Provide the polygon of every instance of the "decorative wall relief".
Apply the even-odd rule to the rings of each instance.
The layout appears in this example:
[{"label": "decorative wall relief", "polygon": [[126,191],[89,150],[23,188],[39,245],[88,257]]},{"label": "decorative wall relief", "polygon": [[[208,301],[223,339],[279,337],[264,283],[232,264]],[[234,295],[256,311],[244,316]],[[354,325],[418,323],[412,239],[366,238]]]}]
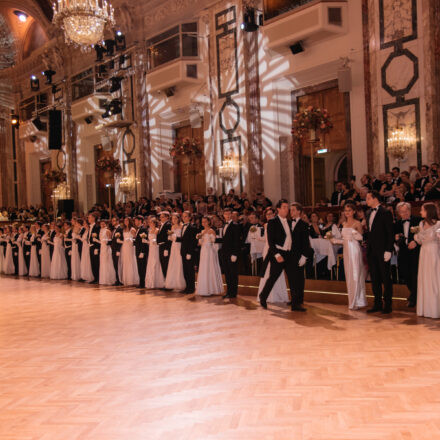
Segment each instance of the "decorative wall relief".
[{"label": "decorative wall relief", "polygon": [[421,145],[420,99],[406,96],[413,90],[419,79],[419,59],[409,48],[403,47],[405,43],[418,38],[417,25],[417,0],[379,0],[380,48],[383,49],[393,48],[381,67],[381,87],[387,94],[393,98],[394,102],[383,105],[382,110],[384,138],[385,168],[388,172],[390,165],[390,157],[388,150],[388,141],[393,131],[398,128],[404,128],[414,141],[414,152],[408,154],[409,158],[416,158],[418,168],[422,164]]},{"label": "decorative wall relief", "polygon": [[[219,99],[225,99],[219,113],[219,125],[226,138],[221,139],[220,143],[221,149],[221,160],[227,154],[231,153],[239,158],[240,164],[243,156],[242,149],[241,135],[236,136],[235,133],[239,126],[241,116],[239,107],[233,96],[239,93],[239,79],[238,66],[237,43],[237,20],[236,5],[219,12],[215,16],[217,67],[218,95]],[[240,165],[239,179],[240,191],[243,191],[243,180],[242,169]]]}]

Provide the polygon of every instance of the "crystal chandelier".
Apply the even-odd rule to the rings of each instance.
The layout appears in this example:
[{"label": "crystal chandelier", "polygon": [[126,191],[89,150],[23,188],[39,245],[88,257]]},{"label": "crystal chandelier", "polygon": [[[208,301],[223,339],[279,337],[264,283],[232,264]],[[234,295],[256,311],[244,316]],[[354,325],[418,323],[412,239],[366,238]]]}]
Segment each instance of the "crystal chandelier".
[{"label": "crystal chandelier", "polygon": [[114,10],[110,3],[105,0],[57,0],[53,5],[54,14],[53,19],[54,24],[60,27],[64,32],[66,42],[79,46],[84,49],[86,49],[102,40],[104,36],[104,32],[106,25],[114,26]]},{"label": "crystal chandelier", "polygon": [[398,160],[403,160],[411,150],[414,144],[414,138],[409,134],[407,129],[399,126],[393,129],[387,141],[387,148],[389,153]]},{"label": "crystal chandelier", "polygon": [[125,176],[120,179],[119,186],[119,188],[123,193],[128,195],[129,194],[135,189],[135,179],[131,176]]},{"label": "crystal chandelier", "polygon": [[237,176],[239,169],[239,165],[237,160],[230,153],[229,155],[225,155],[224,159],[218,169],[219,177],[223,180],[227,181],[231,181]]}]

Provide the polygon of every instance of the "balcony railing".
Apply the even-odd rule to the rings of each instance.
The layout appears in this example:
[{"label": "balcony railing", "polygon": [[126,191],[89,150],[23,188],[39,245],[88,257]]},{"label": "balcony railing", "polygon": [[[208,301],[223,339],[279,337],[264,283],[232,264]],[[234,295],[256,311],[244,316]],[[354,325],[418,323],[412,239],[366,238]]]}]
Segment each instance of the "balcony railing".
[{"label": "balcony railing", "polygon": [[277,17],[285,13],[310,3],[316,0],[264,0],[264,19],[267,20]]},{"label": "balcony railing", "polygon": [[148,40],[147,41],[147,66],[148,72],[171,61],[181,58],[191,58],[198,57],[198,45],[197,22],[187,23],[176,26]]}]

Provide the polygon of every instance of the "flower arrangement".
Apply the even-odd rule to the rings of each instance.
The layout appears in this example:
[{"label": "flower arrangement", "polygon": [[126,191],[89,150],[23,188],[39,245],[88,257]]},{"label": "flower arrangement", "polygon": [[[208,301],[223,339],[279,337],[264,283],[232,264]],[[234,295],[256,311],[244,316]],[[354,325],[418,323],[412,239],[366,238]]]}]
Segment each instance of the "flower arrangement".
[{"label": "flower arrangement", "polygon": [[196,138],[189,138],[187,137],[183,139],[177,139],[170,150],[170,157],[187,156],[187,157],[194,156],[201,156],[202,154],[200,141]]},{"label": "flower arrangement", "polygon": [[327,109],[323,109],[310,106],[304,110],[297,113],[293,121],[292,132],[294,142],[299,143],[305,136],[308,131],[313,130],[322,134],[328,133],[333,127],[333,125],[329,116]]},{"label": "flower arrangement", "polygon": [[325,235],[325,239],[328,239],[329,240],[333,238],[333,235],[331,231],[328,231]]},{"label": "flower arrangement", "polygon": [[58,170],[51,170],[53,171],[49,171],[44,174],[44,179],[49,182],[53,182],[57,184],[58,184],[62,183],[66,181],[66,173],[63,172]]},{"label": "flower arrangement", "polygon": [[420,227],[418,226],[413,226],[410,228],[410,232],[414,234],[418,234],[420,231]]},{"label": "flower arrangement", "polygon": [[99,159],[96,163],[96,169],[108,172],[112,172],[115,174],[119,174],[123,171],[122,170],[119,160],[112,157],[106,157]]}]

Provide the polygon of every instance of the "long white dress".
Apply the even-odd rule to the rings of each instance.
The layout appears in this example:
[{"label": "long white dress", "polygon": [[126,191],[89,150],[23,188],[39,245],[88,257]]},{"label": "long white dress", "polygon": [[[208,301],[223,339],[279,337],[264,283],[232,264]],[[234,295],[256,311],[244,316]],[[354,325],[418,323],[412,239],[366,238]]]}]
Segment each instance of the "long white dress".
[{"label": "long white dress", "polygon": [[31,251],[29,269],[29,276],[32,277],[38,277],[40,274],[40,266],[39,264],[37,252],[38,252],[37,247],[37,243],[36,245],[37,238],[35,234],[32,234],[30,241],[31,241]]},{"label": "long white dress", "polygon": [[45,233],[42,238],[41,253],[41,277],[44,278],[50,278],[50,271],[51,265],[50,250],[49,246],[47,242],[49,239],[49,233]]},{"label": "long white dress", "polygon": [[90,249],[89,251],[90,246],[88,242],[88,230],[85,230],[81,238],[82,243],[81,264],[81,279],[87,282],[92,282],[94,279],[94,277],[91,266],[90,253]]},{"label": "long white dress", "polygon": [[218,295],[223,293],[223,281],[219,262],[218,253],[214,244],[216,237],[211,234],[206,233],[200,238],[199,243],[201,247],[200,256],[200,260],[197,280],[196,295],[205,296]]},{"label": "long white dress", "polygon": [[[186,284],[183,271],[183,264],[181,254],[181,244],[174,240],[171,246],[170,258],[166,277],[165,282],[165,288],[173,290],[182,290],[186,288]],[[175,229],[173,232],[176,237],[181,237],[182,229]]]},{"label": "long white dress", "polygon": [[363,237],[355,229],[347,227],[342,227],[343,254],[344,268],[348,294],[349,309],[356,309],[367,306],[366,292],[365,287],[365,281],[366,269],[363,260],[362,250],[359,240]]},{"label": "long white dress", "polygon": [[[267,299],[267,303],[286,303],[290,301],[287,290],[287,286],[284,273],[283,271],[277,280]],[[258,301],[260,294],[263,289],[266,282],[269,277],[270,271],[270,262],[269,262],[266,269],[264,276],[260,281],[259,288],[257,296]],[[265,230],[264,235],[265,239],[265,243],[263,251],[263,259],[266,258],[269,248],[267,237],[267,225],[265,225]]]},{"label": "long white dress", "polygon": [[74,232],[72,234],[72,243],[71,266],[71,279],[74,281],[79,281],[81,278],[81,259],[80,257],[78,244],[77,240],[81,238],[79,234]]},{"label": "long white dress", "polygon": [[419,261],[418,276],[417,303],[417,315],[432,318],[440,318],[440,226],[440,222],[437,222],[436,224],[423,230],[422,223],[420,223],[420,232],[415,235],[415,240],[421,245]]},{"label": "long white dress", "polygon": [[159,257],[159,247],[157,244],[157,235],[152,233],[148,233],[149,248],[149,252],[147,266],[146,270],[145,285],[146,289],[162,289],[165,285],[165,281],[162,270]]},{"label": "long white dress", "polygon": [[116,276],[113,263],[111,246],[109,246],[109,242],[112,238],[108,238],[109,231],[106,227],[100,230],[99,239],[101,244],[100,255],[100,263],[99,280],[99,284],[104,285],[113,285],[116,281]]},{"label": "long white dress", "polygon": [[13,275],[15,272],[15,268],[13,258],[13,254],[11,242],[11,236],[7,236],[7,242],[5,258],[4,269],[4,273],[8,275]]},{"label": "long white dress", "polygon": [[22,234],[21,233],[18,239],[19,265],[19,276],[24,276],[28,273],[24,257],[23,248],[24,235]]},{"label": "long white dress", "polygon": [[136,259],[135,248],[133,243],[134,239],[132,233],[133,229],[130,231],[123,231],[123,243],[121,247],[121,252],[119,261],[120,269],[119,273],[121,283],[125,286],[135,286],[139,284],[139,276],[137,268],[137,263]]},{"label": "long white dress", "polygon": [[63,241],[61,237],[55,236],[53,242],[54,240],[54,248],[52,257],[50,275],[50,279],[56,280],[60,280],[67,279],[68,275],[68,271],[66,259],[65,254],[65,249],[63,245]]}]

